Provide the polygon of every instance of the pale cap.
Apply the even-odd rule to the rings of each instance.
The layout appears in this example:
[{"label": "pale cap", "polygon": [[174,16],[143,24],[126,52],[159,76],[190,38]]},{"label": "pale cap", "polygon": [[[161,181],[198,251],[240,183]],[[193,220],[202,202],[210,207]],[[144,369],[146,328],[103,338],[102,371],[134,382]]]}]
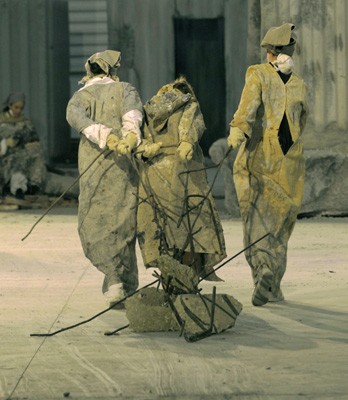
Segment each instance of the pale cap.
[{"label": "pale cap", "polygon": [[115,80],[117,79],[116,70],[120,65],[121,57],[121,53],[117,51],[111,50],[104,50],[106,51],[96,53],[89,57],[85,63],[85,67],[87,74],[79,83],[82,83],[92,78],[94,75],[91,70],[90,65],[92,63],[98,64],[101,69],[105,72],[105,74]]},{"label": "pale cap", "polygon": [[266,34],[261,43],[261,47],[267,48],[271,52],[276,55],[282,53],[291,56],[294,54],[296,40],[293,36],[293,32],[292,32],[295,27],[295,25],[291,23],[285,23],[278,27],[271,27]]},{"label": "pale cap", "polygon": [[25,94],[22,92],[14,92],[10,94],[9,95],[3,104],[3,108],[4,110],[14,103],[21,102],[25,103]]}]

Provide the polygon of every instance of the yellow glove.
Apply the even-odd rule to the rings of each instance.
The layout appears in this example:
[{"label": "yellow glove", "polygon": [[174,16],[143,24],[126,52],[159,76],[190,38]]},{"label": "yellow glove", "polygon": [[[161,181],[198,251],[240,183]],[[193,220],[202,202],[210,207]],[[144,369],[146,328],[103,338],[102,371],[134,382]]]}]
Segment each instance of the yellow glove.
[{"label": "yellow glove", "polygon": [[117,146],[120,140],[115,134],[110,133],[107,137],[107,141],[106,142],[107,146],[110,150],[115,151],[117,150]]},{"label": "yellow glove", "polygon": [[19,140],[17,139],[11,138],[11,137],[7,139],[6,138],[6,143],[8,147],[15,147],[18,143]]},{"label": "yellow glove", "polygon": [[177,152],[182,160],[186,160],[190,161],[192,159],[193,153],[193,146],[191,143],[187,142],[181,142],[177,149]]},{"label": "yellow glove", "polygon": [[231,126],[229,135],[227,139],[228,145],[230,147],[232,147],[232,149],[235,149],[241,145],[246,139],[246,138],[243,131],[237,127],[232,127]]},{"label": "yellow glove", "polygon": [[40,147],[40,143],[37,141],[33,142],[30,142],[25,144],[25,148],[29,149],[30,148],[38,148]]},{"label": "yellow glove", "polygon": [[136,134],[134,132],[130,132],[125,138],[120,140],[117,146],[117,151],[119,156],[126,155],[130,153],[136,146],[138,142],[138,138]]},{"label": "yellow glove", "polygon": [[143,157],[148,158],[152,157],[158,154],[162,145],[162,142],[158,142],[158,143],[149,144],[145,145],[143,156]]}]

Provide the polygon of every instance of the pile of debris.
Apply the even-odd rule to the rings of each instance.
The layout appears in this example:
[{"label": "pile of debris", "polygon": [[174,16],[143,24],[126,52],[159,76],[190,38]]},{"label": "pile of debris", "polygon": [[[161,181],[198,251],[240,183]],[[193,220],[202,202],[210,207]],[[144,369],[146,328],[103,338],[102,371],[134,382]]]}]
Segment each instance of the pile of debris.
[{"label": "pile of debris", "polygon": [[[14,211],[20,209],[46,209],[52,205],[59,198],[54,196],[42,195],[25,195],[23,199],[18,199],[12,196],[8,196],[0,197],[0,211]],[[78,203],[77,199],[68,199],[62,198],[57,204],[58,207],[77,207]]]},{"label": "pile of debris", "polygon": [[193,269],[181,263],[169,256],[163,255],[158,260],[158,267],[162,275],[155,273],[158,278],[162,288],[145,288],[125,300],[126,314],[129,321],[129,327],[132,331],[139,332],[180,331],[180,335],[190,342],[199,340],[212,335],[220,333],[234,326],[237,317],[242,310],[242,304],[232,296],[225,294],[216,294],[216,287],[213,288],[213,294],[202,295],[198,287],[199,279]]}]

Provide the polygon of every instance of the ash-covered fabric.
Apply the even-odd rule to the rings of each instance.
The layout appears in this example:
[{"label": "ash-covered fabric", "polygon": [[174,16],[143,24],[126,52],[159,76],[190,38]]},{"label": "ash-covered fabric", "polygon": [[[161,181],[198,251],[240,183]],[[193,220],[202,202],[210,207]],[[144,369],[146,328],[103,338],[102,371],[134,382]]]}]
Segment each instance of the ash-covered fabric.
[{"label": "ash-covered fabric", "polygon": [[[167,254],[188,265],[195,259],[202,263],[201,277],[212,271],[212,267],[226,257],[225,246],[222,227],[209,187],[205,170],[203,153],[199,145],[199,141],[205,129],[203,117],[197,100],[189,93],[185,94],[167,84],[164,91],[160,90],[144,107],[146,115],[144,129],[144,135],[145,141],[157,143],[162,141],[162,146],[159,154],[141,165],[141,178],[139,194],[141,200],[138,211],[138,238],[145,265],[149,267],[156,266],[156,261],[160,255]],[[190,161],[182,160],[176,150],[182,141],[188,142],[194,145],[193,157]],[[211,274],[210,279],[218,279],[215,274]],[[186,256],[186,263],[182,260]]]},{"label": "ash-covered fabric", "polygon": [[[287,257],[287,244],[294,227],[297,215],[302,199],[305,168],[305,163],[301,138],[306,122],[308,111],[306,100],[307,94],[307,87],[304,81],[294,71],[285,85],[274,67],[268,63],[249,67],[246,74],[246,80],[238,110],[235,114],[231,125],[238,127],[250,138],[241,146],[234,164],[234,180],[242,218],[244,234],[244,245],[247,246],[265,234],[270,233],[268,237],[252,247],[245,254],[254,278],[262,266],[270,268],[274,275],[274,293],[279,292],[281,280],[285,272]],[[285,155],[282,150],[279,141],[278,133],[284,114],[287,119],[293,143]]]},{"label": "ash-covered fabric", "polygon": [[[17,189],[21,189],[25,192],[29,186],[35,186],[42,189],[45,181],[47,172],[44,154],[39,141],[38,135],[32,122],[22,114],[18,117],[11,115],[7,110],[0,114],[0,141],[1,145],[0,160],[0,190],[2,191],[5,185],[9,183],[10,187],[11,193],[15,194]],[[6,144],[9,139],[13,142],[12,146]],[[20,179],[16,178],[20,176]]]},{"label": "ash-covered fabric", "polygon": [[[99,158],[80,180],[80,189],[78,219],[78,226],[80,238],[85,254],[96,267],[105,274],[103,289],[104,293],[108,291],[109,286],[119,283],[123,283],[123,289],[127,294],[135,290],[138,285],[137,263],[135,254],[136,228],[136,212],[138,185],[138,175],[127,156],[118,156],[116,152],[108,152]],[[142,115],[142,104],[138,94],[134,87],[128,83],[114,81],[107,84],[91,84],[74,94],[67,107],[67,119],[70,125],[80,133],[89,126],[96,122],[112,129],[112,133],[122,139],[122,116],[135,109]],[[83,173],[91,163],[103,150],[95,143],[87,139],[86,135],[81,135],[78,158],[79,162],[79,172]]]}]

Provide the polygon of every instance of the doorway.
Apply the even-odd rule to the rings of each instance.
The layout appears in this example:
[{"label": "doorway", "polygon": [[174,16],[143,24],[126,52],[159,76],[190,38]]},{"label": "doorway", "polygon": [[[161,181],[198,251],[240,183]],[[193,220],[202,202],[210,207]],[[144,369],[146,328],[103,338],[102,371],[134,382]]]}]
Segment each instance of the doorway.
[{"label": "doorway", "polygon": [[203,135],[200,144],[205,156],[208,156],[208,151],[213,142],[222,137],[225,137],[226,128],[225,123],[226,99],[225,64],[224,45],[224,17],[211,19],[198,19],[174,18],[175,48],[175,76],[184,75],[193,88],[200,105],[204,118],[205,124],[207,129]]}]

